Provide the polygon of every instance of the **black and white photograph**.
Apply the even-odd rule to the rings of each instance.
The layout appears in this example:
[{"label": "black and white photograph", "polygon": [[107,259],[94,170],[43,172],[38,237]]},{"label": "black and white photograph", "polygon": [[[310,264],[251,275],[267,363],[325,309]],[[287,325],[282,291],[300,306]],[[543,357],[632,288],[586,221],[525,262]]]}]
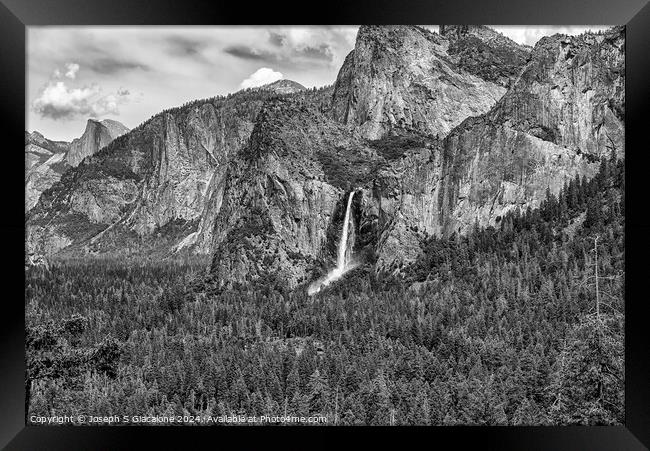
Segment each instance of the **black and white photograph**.
[{"label": "black and white photograph", "polygon": [[25,422],[36,426],[414,426],[501,425],[506,426],[625,425],[625,26],[621,25],[101,26],[27,26],[25,63]]}]

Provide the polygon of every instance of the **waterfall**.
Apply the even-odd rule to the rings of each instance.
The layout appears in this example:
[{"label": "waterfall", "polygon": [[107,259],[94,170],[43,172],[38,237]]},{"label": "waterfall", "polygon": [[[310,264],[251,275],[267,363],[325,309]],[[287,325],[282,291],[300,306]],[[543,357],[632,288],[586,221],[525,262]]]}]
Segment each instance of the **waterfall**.
[{"label": "waterfall", "polygon": [[348,253],[348,238],[350,218],[350,209],[353,197],[356,192],[352,191],[349,196],[347,204],[342,233],[338,248],[337,259],[337,265],[336,269],[342,270],[345,267],[348,260],[346,257]]},{"label": "waterfall", "polygon": [[311,295],[318,293],[324,287],[337,280],[347,272],[356,266],[352,259],[352,255],[354,244],[354,227],[350,227],[352,221],[350,216],[353,197],[356,192],[354,189],[349,195],[346,208],[341,236],[337,251],[337,265],[329,272],[325,278],[317,280],[311,284],[308,290],[308,294]]}]

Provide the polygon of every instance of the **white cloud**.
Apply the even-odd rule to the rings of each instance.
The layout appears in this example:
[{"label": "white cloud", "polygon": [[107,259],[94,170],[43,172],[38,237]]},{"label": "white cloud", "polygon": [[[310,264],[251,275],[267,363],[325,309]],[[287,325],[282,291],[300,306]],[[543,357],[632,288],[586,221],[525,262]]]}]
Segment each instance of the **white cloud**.
[{"label": "white cloud", "polygon": [[64,71],[57,67],[53,72],[50,79],[60,79],[64,77],[74,80],[80,68],[79,64],[73,63],[65,63],[64,66]]},{"label": "white cloud", "polygon": [[69,78],[70,79],[75,79],[76,77],[77,72],[79,71],[80,67],[78,64],[74,63],[67,63],[65,66],[66,70],[65,77]]},{"label": "white cloud", "polygon": [[98,117],[110,114],[119,114],[118,106],[128,100],[129,92],[124,90],[104,95],[102,89],[96,85],[85,86],[80,88],[70,87],[64,81],[56,80],[50,80],[42,89],[39,96],[32,103],[32,110],[41,116],[53,119],[69,119],[81,117],[86,118],[90,116]]},{"label": "white cloud", "polygon": [[242,82],[240,85],[242,89],[257,87],[270,83],[274,82],[283,78],[283,74],[279,72],[273,70],[269,68],[264,67],[259,69],[244,80]]},{"label": "white cloud", "polygon": [[130,100],[130,91],[122,87],[113,92],[105,94],[103,90],[97,83],[81,86],[73,86],[67,85],[75,80],[80,69],[80,64],[69,62],[63,65],[63,69],[57,67],[49,78],[40,88],[37,95],[31,103],[31,110],[42,118],[52,119],[57,121],[71,119],[105,116],[109,114],[119,115],[119,105],[123,104]]}]

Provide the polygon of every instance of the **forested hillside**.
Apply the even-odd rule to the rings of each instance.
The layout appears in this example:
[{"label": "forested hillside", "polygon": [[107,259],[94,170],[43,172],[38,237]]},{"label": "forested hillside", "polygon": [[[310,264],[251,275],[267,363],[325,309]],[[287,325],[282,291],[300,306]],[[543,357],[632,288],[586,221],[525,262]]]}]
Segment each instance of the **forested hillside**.
[{"label": "forested hillside", "polygon": [[29,402],[29,414],[140,415],[323,414],[330,424],[620,424],[624,422],[623,313],[624,259],[624,163],[613,156],[603,160],[594,179],[572,178],[556,197],[550,193],[539,209],[509,213],[498,220],[498,227],[476,228],[467,235],[424,239],[422,257],[410,264],[377,273],[365,266],[348,273],[343,281],[309,298],[303,286],[291,291],[280,281],[264,280],[236,291],[223,290],[205,277],[207,262],[84,260],[55,260],[50,271],[37,266],[27,270],[26,301]]}]

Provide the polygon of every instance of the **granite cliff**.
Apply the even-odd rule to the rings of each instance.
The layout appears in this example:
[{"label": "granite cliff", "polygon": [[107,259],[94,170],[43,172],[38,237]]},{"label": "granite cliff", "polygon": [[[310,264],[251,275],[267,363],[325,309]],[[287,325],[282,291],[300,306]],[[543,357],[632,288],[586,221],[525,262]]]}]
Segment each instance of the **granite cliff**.
[{"label": "granite cliff", "polygon": [[427,234],[446,235],[465,232],[476,223],[480,225],[495,225],[508,210],[538,206],[548,189],[556,195],[565,183],[577,175],[589,178],[597,171],[599,161],[614,152],[624,159],[624,30],[619,27],[600,34],[589,33],[573,37],[559,35],[543,38],[534,48],[529,59],[507,92],[491,110],[479,116],[466,119],[447,136],[436,151],[403,161],[404,169],[392,177],[395,195],[374,201],[392,207],[391,216],[398,218],[385,232],[384,247],[381,253],[384,260],[408,261],[412,260],[418,239]]},{"label": "granite cliff", "polygon": [[[395,128],[435,136],[444,136],[467,117],[479,115],[488,111],[505,92],[505,88],[475,71],[468,71],[460,58],[450,51],[453,42],[440,35],[419,27],[399,26],[362,26],[359,30],[354,50],[347,56],[335,83],[334,89],[332,114],[335,119],[361,131],[368,139],[379,139]],[[479,40],[487,48],[491,48],[490,44]],[[523,64],[524,60],[518,59],[517,63]]]},{"label": "granite cliff", "polygon": [[507,88],[517,76],[521,68],[526,62],[530,55],[531,48],[517,43],[488,27],[480,25],[440,25],[440,34],[450,42],[447,51],[454,59],[459,67],[468,72],[487,80]]},{"label": "granite cliff", "polygon": [[331,261],[334,255],[333,245],[340,230],[344,204],[342,200],[348,190],[371,180],[378,167],[385,162],[366,142],[361,135],[353,133],[312,106],[308,101],[293,99],[278,99],[266,103],[259,114],[249,142],[231,163],[225,180],[222,201],[214,226],[212,274],[228,284],[253,282],[268,277],[286,281],[290,287],[308,280],[308,276],[314,268]]},{"label": "granite cliff", "polygon": [[94,154],[117,137],[130,131],[124,125],[117,121],[107,119],[102,121],[88,119],[83,135],[79,138],[75,139],[70,143],[62,141],[51,141],[38,132],[26,133],[25,140],[25,208],[27,212],[35,206],[42,193],[56,183],[66,170],[77,165],[87,156]]},{"label": "granite cliff", "polygon": [[37,131],[31,133],[25,132],[25,210],[27,211],[33,207],[37,202],[42,192],[52,186],[55,182],[59,180],[62,174],[68,166],[64,159],[69,147],[69,143],[60,141],[52,141],[47,139]]},{"label": "granite cliff", "polygon": [[113,120],[105,120],[99,121],[92,119],[88,119],[84,133],[80,138],[75,139],[70,143],[69,150],[66,156],[66,161],[72,166],[76,166],[86,157],[94,154],[119,136],[123,135],[130,130],[122,124]]},{"label": "granite cliff", "polygon": [[[144,248],[169,253],[189,246],[200,252],[208,252],[212,228],[204,225],[213,215],[213,211],[205,211],[225,175],[223,169],[231,157],[249,138],[256,115],[265,100],[278,95],[276,89],[288,89],[284,79],[282,84],[265,89],[244,90],[228,96],[192,102],[181,107],[164,111],[85,159],[76,167],[64,173],[60,181],[44,192],[28,219],[28,247],[44,253],[57,253],[65,248],[65,253],[110,252],[139,252]],[[90,121],[83,138],[75,142],[83,152],[91,144],[104,139],[105,130],[97,128]],[[303,91],[292,85],[296,92]]]}]

